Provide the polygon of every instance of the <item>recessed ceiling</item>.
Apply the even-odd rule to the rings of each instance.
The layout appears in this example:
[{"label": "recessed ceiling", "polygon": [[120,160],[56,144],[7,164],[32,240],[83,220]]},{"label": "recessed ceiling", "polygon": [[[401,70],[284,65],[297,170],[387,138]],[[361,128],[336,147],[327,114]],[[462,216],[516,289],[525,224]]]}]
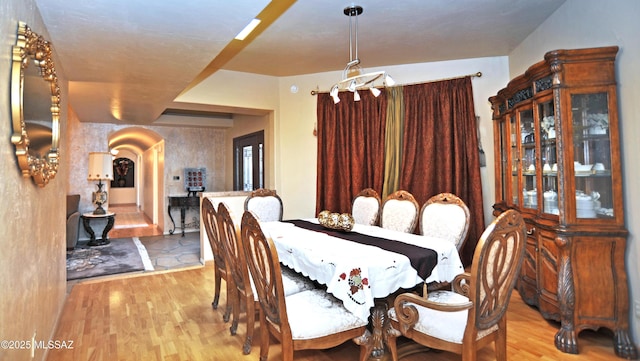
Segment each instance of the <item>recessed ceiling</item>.
[{"label": "recessed ceiling", "polygon": [[[282,0],[245,0],[223,1],[200,0],[172,1],[131,0],[122,2],[109,0],[76,1],[60,0],[36,0],[59,60],[57,66],[69,81],[69,101],[81,122],[110,122],[122,124],[153,124],[183,90],[199,81],[198,75],[221,69],[276,76],[285,76],[342,70],[348,60],[348,19],[342,11],[353,2],[338,0],[308,1]],[[360,2],[365,11],[359,18],[359,54],[364,67],[404,64],[480,57],[507,55],[566,0],[406,0],[400,1],[368,0]],[[273,22],[245,40],[238,51],[233,38],[252,19],[263,11],[270,12]]]}]

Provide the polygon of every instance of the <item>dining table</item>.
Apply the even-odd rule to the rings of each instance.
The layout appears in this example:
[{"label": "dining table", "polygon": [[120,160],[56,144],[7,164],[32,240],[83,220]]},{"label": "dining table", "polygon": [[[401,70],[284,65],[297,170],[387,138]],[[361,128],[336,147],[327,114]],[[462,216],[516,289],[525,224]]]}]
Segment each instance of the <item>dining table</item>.
[{"label": "dining table", "polygon": [[422,284],[434,282],[451,282],[455,276],[464,272],[464,268],[455,245],[451,242],[438,238],[386,229],[378,226],[355,224],[350,231],[335,230],[320,225],[316,218],[311,218],[260,223],[264,233],[272,239],[276,247],[280,263],[325,286],[327,291],[343,302],[346,309],[363,320],[372,320],[377,300],[391,295],[401,289],[410,289]]}]

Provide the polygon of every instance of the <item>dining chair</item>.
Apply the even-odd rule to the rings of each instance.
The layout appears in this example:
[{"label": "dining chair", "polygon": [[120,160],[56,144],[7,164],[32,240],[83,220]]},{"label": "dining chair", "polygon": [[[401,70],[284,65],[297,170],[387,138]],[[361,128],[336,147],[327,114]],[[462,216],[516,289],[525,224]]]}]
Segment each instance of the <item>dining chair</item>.
[{"label": "dining chair", "polygon": [[[232,305],[232,324],[229,331],[232,335],[236,334],[243,303],[246,308],[246,337],[243,346],[243,354],[250,354],[252,346],[256,312],[260,309],[255,287],[251,278],[241,242],[240,229],[233,221],[229,207],[222,201],[218,206],[217,216],[220,227],[220,235],[225,255],[227,271],[233,282],[228,294],[228,298]],[[312,281],[292,271],[283,269],[282,277],[285,296],[306,290],[316,288]]]},{"label": "dining chair", "polygon": [[245,201],[244,207],[245,211],[249,210],[253,212],[261,222],[277,221],[281,221],[283,216],[283,204],[281,199],[277,194],[275,190],[261,188],[251,192]]},{"label": "dining chair", "polygon": [[352,204],[352,213],[355,223],[367,225],[377,225],[381,206],[381,200],[379,195],[373,188],[365,188],[358,193],[354,198]]},{"label": "dining chair", "polygon": [[421,209],[419,221],[420,221],[420,232],[422,235],[445,239],[455,244],[459,252],[466,240],[469,227],[470,213],[468,208],[464,202],[457,196],[451,193],[440,193],[428,199]]},{"label": "dining chair", "polygon": [[[476,360],[476,351],[494,342],[497,361],[506,361],[507,327],[506,312],[511,295],[524,258],[526,235],[525,224],[520,213],[515,210],[508,210],[496,218],[484,231],[476,247],[470,272],[459,275],[453,281],[451,291],[438,291],[422,296],[412,293],[402,293],[395,298],[394,305],[388,313],[392,327],[406,337],[426,347],[462,354],[462,361]],[[398,361],[398,351],[396,345],[396,337],[392,335],[387,342],[394,361]]]},{"label": "dining chair", "polygon": [[217,218],[217,212],[213,204],[209,198],[203,196],[202,207],[202,217],[205,230],[212,250],[214,265],[214,277],[215,281],[214,296],[212,307],[217,310],[219,301],[221,285],[221,280],[224,279],[227,287],[227,301],[223,320],[227,323],[230,317],[231,307],[228,297],[231,279],[228,276],[220,236],[219,224]]},{"label": "dining chair", "polygon": [[419,211],[419,206],[412,194],[404,190],[399,190],[387,196],[382,206],[382,211],[380,225],[382,228],[395,230],[407,233],[413,233],[418,219]]},{"label": "dining chair", "polygon": [[256,298],[248,270],[244,252],[239,242],[238,234],[239,230],[234,224],[228,206],[223,202],[218,203],[217,217],[220,228],[220,236],[225,254],[227,271],[233,281],[233,285],[229,289],[227,294],[228,299],[231,303],[232,315],[232,323],[230,329],[231,335],[236,335],[242,304],[246,306],[246,337],[242,348],[244,354],[249,354],[251,350],[255,321],[257,296]]},{"label": "dining chair", "polygon": [[[311,349],[325,349],[337,346],[349,340],[361,337],[367,333],[367,321],[359,318],[345,309],[341,302],[324,290],[320,289],[307,290],[285,297],[280,269],[279,257],[272,239],[265,236],[255,215],[248,211],[243,214],[241,225],[241,237],[251,276],[254,282],[260,305],[260,325],[261,329],[260,360],[267,361],[271,334],[280,341],[282,349],[282,360],[293,361],[294,350]],[[359,360],[363,361],[368,357],[362,345]]]}]

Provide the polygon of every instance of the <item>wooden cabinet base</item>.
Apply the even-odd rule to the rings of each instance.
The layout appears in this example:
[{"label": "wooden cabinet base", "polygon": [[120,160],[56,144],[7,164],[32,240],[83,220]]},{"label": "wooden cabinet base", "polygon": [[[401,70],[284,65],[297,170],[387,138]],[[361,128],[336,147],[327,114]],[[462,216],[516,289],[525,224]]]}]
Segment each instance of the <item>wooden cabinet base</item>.
[{"label": "wooden cabinet base", "polygon": [[578,354],[577,334],[584,329],[596,330],[602,326],[613,331],[615,352],[620,357],[628,359],[638,359],[637,350],[629,338],[628,327],[629,312],[627,279],[624,267],[624,254],[626,247],[626,238],[611,234],[608,238],[601,235],[588,235],[560,237],[556,239],[558,245],[560,261],[558,271],[559,282],[558,295],[561,317],[561,328],[555,336],[555,346],[562,352]]}]

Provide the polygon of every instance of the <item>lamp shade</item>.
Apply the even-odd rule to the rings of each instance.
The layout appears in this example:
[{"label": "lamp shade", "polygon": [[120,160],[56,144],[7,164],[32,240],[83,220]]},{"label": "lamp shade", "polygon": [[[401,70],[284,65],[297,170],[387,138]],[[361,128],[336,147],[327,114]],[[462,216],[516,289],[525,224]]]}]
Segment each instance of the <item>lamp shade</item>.
[{"label": "lamp shade", "polygon": [[89,152],[89,159],[88,180],[113,180],[113,170],[112,155],[108,152]]}]

